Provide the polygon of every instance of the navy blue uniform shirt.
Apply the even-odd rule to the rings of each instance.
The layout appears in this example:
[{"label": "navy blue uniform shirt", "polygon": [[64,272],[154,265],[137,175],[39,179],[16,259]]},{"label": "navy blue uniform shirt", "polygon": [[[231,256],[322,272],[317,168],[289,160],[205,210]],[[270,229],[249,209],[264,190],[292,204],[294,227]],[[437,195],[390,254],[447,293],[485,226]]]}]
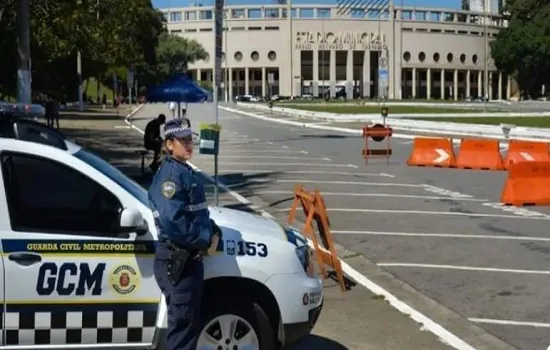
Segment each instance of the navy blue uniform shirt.
[{"label": "navy blue uniform shirt", "polygon": [[208,248],[211,242],[212,230],[203,182],[190,166],[175,159],[168,155],[154,177],[148,191],[149,199],[159,236],[170,240],[183,248],[194,250],[204,250]]}]

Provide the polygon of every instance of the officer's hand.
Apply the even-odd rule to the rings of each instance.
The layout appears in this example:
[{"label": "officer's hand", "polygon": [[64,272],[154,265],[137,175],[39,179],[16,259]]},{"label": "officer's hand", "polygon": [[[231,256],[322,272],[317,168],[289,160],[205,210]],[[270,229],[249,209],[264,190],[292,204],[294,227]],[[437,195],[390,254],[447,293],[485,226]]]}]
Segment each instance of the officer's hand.
[{"label": "officer's hand", "polygon": [[212,231],[213,235],[217,235],[220,239],[222,236],[222,231],[219,227],[214,221],[215,220],[210,219],[210,223],[212,228]]},{"label": "officer's hand", "polygon": [[209,247],[206,252],[208,254],[206,255],[211,255],[215,253],[216,252],[220,237],[219,235],[215,234],[212,237],[210,246]]}]

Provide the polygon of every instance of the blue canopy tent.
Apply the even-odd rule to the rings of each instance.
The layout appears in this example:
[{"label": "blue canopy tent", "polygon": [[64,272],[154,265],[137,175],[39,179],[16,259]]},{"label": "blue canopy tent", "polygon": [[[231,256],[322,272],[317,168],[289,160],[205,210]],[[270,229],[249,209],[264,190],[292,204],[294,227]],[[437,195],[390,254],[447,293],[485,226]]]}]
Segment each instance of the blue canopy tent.
[{"label": "blue canopy tent", "polygon": [[190,103],[197,103],[204,102],[210,99],[210,93],[188,78],[186,74],[180,73],[174,75],[164,83],[148,88],[146,97],[148,102],[178,102],[178,117],[181,117],[181,102]]}]

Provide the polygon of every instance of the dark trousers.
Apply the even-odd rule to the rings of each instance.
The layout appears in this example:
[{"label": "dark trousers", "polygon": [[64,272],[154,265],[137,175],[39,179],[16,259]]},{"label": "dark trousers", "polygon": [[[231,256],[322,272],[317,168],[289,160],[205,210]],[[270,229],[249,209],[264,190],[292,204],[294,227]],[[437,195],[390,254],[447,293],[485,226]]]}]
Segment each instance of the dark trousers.
[{"label": "dark trousers", "polygon": [[150,168],[155,171],[158,169],[161,151],[162,151],[162,142],[158,141],[154,141],[147,143],[145,146],[146,149],[151,150],[154,152],[153,157],[153,159],[150,165]]},{"label": "dark trousers", "polygon": [[168,314],[167,327],[167,337],[165,350],[196,350],[198,337],[200,330],[200,308],[203,290],[204,278],[204,270],[202,261],[197,261],[189,259],[186,265],[182,279],[175,286],[168,280],[167,273],[167,267],[171,250],[163,243],[159,243],[156,250],[154,268],[154,272],[156,280],[166,300]]}]

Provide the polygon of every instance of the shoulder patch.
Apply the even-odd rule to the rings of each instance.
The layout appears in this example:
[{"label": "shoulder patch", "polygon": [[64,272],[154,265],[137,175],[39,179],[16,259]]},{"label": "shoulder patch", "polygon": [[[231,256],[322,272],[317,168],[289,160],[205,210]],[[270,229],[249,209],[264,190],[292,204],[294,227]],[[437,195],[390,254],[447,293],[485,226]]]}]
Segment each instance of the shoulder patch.
[{"label": "shoulder patch", "polygon": [[166,181],[162,183],[161,190],[164,197],[169,199],[173,197],[176,191],[176,185],[174,182],[170,181]]}]

